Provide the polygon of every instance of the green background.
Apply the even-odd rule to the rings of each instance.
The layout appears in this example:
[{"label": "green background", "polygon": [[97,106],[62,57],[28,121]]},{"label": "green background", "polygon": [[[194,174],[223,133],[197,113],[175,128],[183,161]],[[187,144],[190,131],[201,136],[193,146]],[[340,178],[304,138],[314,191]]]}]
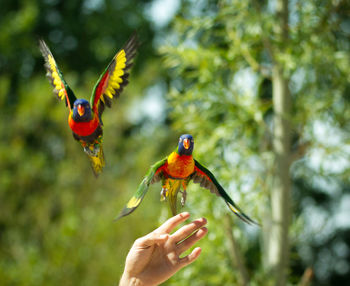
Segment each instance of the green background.
[{"label": "green background", "polygon": [[[270,72],[273,61],[269,50],[283,67],[284,76],[288,78],[292,99],[292,152],[295,156],[291,168],[291,225],[289,229],[290,248],[288,284],[297,286],[306,268],[311,267],[314,271],[313,285],[344,285],[350,279],[349,166],[350,141],[349,136],[350,102],[349,57],[349,4],[345,1],[290,1],[290,33],[288,44],[276,40],[278,30],[273,1],[167,1],[153,1],[71,0],[19,1],[1,0],[0,20],[0,285],[117,285],[128,250],[135,239],[148,233],[170,216],[167,204],[159,202],[160,184],[152,186],[140,207],[131,215],[115,223],[113,219],[137,188],[149,166],[171,152],[176,146],[179,135],[190,132],[195,138],[194,156],[211,170],[231,196],[246,213],[263,224],[268,224],[269,194],[275,173],[271,140],[273,126],[272,87]],[[209,234],[198,244],[204,249],[198,261],[172,277],[165,285],[241,285],[231,250],[234,244],[241,250],[251,285],[272,285],[265,261],[264,242],[268,233],[265,229],[246,226],[230,213],[223,201],[191,183],[185,209],[191,212],[192,218],[204,216],[208,219]],[[64,104],[56,99],[47,80],[37,42],[40,37],[46,40],[66,80],[78,98],[89,98],[95,82],[113,56],[134,31],[138,32],[141,43],[129,83],[118,100],[104,114],[104,142],[106,168],[97,180],[93,175],[88,160],[78,143],[73,139],[67,123],[68,112]]]}]

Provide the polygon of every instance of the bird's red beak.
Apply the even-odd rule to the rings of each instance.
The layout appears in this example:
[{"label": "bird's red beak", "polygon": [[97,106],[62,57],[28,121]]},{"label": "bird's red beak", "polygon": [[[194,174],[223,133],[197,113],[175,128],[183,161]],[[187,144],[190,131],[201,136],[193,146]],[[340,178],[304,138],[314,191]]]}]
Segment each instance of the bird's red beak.
[{"label": "bird's red beak", "polygon": [[183,145],[185,149],[189,149],[190,145],[190,140],[186,138],[186,139],[183,140]]},{"label": "bird's red beak", "polygon": [[84,115],[85,111],[85,108],[80,104],[78,104],[77,109],[80,116]]}]

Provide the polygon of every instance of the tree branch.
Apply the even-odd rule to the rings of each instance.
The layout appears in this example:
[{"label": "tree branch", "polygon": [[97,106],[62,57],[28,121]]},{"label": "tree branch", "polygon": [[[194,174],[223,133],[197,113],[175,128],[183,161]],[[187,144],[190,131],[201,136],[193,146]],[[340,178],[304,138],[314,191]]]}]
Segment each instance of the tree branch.
[{"label": "tree branch", "polygon": [[309,286],[311,283],[314,273],[312,268],[311,267],[307,267],[309,268],[306,268],[300,281],[298,285],[299,286]]},{"label": "tree branch", "polygon": [[238,277],[239,285],[244,286],[248,285],[249,283],[249,278],[247,270],[245,266],[245,262],[244,258],[236,241],[233,235],[232,230],[233,227],[232,222],[230,215],[231,214],[227,214],[224,218],[224,222],[225,232],[229,242],[229,251],[232,262],[233,265],[237,268],[238,272]]}]

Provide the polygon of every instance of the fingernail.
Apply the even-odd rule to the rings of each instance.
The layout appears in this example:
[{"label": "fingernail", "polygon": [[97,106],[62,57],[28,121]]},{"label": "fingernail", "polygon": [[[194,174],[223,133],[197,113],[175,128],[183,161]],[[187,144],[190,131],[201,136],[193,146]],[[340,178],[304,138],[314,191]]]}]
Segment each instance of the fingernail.
[{"label": "fingernail", "polygon": [[183,212],[179,214],[182,218],[183,217],[190,216],[190,213],[188,212]]}]

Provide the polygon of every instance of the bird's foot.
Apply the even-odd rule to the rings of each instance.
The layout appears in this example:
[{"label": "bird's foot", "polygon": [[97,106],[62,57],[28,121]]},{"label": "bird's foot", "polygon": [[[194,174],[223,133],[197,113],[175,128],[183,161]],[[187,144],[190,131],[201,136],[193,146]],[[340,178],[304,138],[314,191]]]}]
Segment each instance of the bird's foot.
[{"label": "bird's foot", "polygon": [[88,145],[84,146],[84,152],[88,154],[89,156],[98,157],[98,155],[100,148],[99,144],[96,144],[92,145]]},{"label": "bird's foot", "polygon": [[161,197],[161,201],[167,200],[166,199],[167,193],[167,189],[163,187],[160,193]]},{"label": "bird's foot", "polygon": [[181,202],[181,206],[184,207],[186,200],[187,194],[186,190],[180,191],[181,195],[182,193]]}]

